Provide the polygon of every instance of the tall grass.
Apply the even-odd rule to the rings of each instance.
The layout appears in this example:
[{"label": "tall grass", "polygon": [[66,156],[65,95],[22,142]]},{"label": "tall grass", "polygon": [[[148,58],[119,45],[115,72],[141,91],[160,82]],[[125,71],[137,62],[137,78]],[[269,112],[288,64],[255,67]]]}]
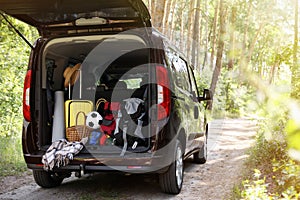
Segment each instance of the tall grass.
[{"label": "tall grass", "polygon": [[1,159],[0,166],[0,177],[2,176],[17,175],[25,171],[27,168],[23,157],[21,143],[21,137],[17,136],[1,136],[0,139],[0,161]]}]

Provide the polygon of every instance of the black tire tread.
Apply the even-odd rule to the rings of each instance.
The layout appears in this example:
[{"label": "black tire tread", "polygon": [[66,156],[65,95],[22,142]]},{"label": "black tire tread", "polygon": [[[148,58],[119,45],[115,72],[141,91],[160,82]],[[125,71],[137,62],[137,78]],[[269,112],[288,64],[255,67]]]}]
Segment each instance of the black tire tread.
[{"label": "black tire tread", "polygon": [[39,170],[33,170],[33,176],[36,183],[40,186],[44,188],[51,188],[59,186],[62,183],[63,179],[64,178],[54,177],[56,178],[52,177],[52,176],[50,172]]},{"label": "black tire tread", "polygon": [[198,152],[193,154],[193,159],[194,163],[199,164],[205,164],[207,160],[205,157],[200,157],[201,153],[200,151]]},{"label": "black tire tread", "polygon": [[[176,165],[174,161],[169,167],[169,168],[165,173],[159,174],[159,183],[162,191],[169,194],[179,194],[182,186],[179,188],[178,189],[176,177],[175,175],[176,171]],[[177,143],[181,146],[180,142]],[[177,150],[177,145],[176,148]]]}]

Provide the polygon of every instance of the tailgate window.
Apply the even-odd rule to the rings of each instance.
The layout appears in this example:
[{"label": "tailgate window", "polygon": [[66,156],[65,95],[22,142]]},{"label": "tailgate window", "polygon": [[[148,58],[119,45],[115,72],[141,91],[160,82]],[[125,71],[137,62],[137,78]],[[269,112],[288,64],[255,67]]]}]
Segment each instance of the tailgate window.
[{"label": "tailgate window", "polygon": [[137,13],[130,7],[125,7],[120,8],[109,8],[99,9],[98,11],[87,13],[72,13],[66,14],[60,13],[62,14],[54,13],[50,13],[52,12],[46,13],[34,14],[30,15],[33,19],[41,23],[46,24],[44,23],[64,22],[69,22],[73,21],[77,19],[84,18],[88,19],[89,18],[97,17],[110,18],[110,19],[114,18],[119,19],[134,18],[138,17],[138,13]]}]

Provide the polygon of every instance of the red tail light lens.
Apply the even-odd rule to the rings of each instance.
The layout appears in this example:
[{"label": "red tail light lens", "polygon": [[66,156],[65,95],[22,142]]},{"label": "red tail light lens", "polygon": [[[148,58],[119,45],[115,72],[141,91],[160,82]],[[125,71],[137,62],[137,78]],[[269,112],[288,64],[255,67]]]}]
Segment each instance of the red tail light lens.
[{"label": "red tail light lens", "polygon": [[157,66],[156,69],[157,89],[158,94],[157,95],[157,119],[160,120],[167,118],[170,114],[171,96],[169,79],[168,74],[168,72],[166,68],[162,66]]},{"label": "red tail light lens", "polygon": [[26,121],[31,121],[30,106],[30,91],[31,77],[32,71],[30,70],[28,70],[26,75],[24,83],[23,96],[23,115]]}]

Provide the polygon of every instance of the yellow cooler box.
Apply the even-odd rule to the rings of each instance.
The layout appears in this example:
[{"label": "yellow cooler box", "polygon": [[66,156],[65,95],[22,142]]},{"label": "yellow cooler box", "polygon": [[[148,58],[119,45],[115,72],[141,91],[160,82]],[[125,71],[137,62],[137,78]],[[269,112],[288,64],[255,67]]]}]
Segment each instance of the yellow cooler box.
[{"label": "yellow cooler box", "polygon": [[[93,111],[93,102],[88,100],[69,100],[65,102],[65,114],[66,124],[66,128],[71,127],[76,125],[76,118],[77,113],[82,112],[86,113],[84,114],[86,115],[91,112]],[[83,115],[80,115],[78,118],[78,123],[77,125],[83,125],[85,120],[84,121]]]}]

